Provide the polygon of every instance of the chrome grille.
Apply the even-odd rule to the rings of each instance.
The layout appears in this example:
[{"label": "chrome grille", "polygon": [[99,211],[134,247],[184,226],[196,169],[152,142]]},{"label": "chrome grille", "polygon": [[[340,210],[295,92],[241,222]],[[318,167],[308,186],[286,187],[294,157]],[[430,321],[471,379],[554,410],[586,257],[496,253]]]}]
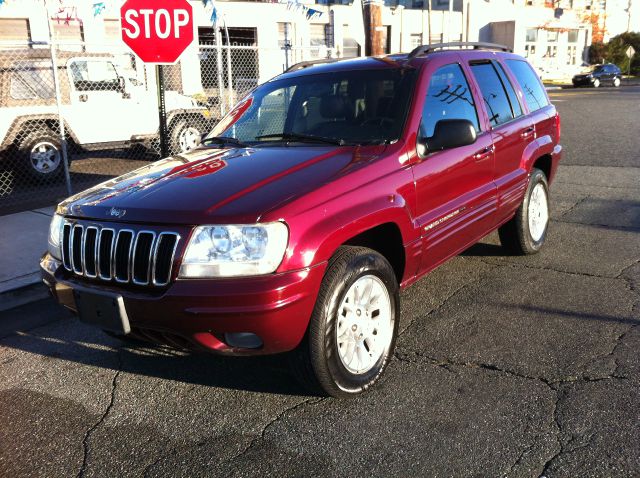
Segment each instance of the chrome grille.
[{"label": "chrome grille", "polygon": [[91,226],[66,222],[63,227],[63,264],[65,268],[76,275],[127,284],[163,286],[169,283],[180,235],[174,232],[135,231],[130,229],[115,229],[107,227]]}]

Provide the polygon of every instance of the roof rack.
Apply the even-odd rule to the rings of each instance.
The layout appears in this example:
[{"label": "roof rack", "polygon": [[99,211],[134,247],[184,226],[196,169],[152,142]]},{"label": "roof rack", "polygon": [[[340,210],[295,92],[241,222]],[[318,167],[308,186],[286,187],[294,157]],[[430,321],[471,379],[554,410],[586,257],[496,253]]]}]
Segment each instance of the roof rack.
[{"label": "roof rack", "polygon": [[304,61],[294,64],[284,71],[284,73],[289,73],[315,65],[320,64],[331,63],[354,58],[327,58],[323,59],[313,60],[308,61]]},{"label": "roof rack", "polygon": [[469,48],[477,50],[490,50],[508,52],[512,52],[512,49],[504,45],[482,42],[452,42],[448,43],[441,43],[426,45],[422,45],[416,48],[408,55],[407,59],[411,59],[431,53],[437,50],[441,50],[457,48],[463,49],[465,48]]}]

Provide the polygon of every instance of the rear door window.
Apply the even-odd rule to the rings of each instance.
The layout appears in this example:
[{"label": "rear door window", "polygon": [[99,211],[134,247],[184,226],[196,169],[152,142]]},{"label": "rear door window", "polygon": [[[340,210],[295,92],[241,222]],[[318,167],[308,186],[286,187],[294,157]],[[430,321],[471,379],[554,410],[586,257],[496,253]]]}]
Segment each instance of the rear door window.
[{"label": "rear door window", "polygon": [[507,122],[514,118],[514,114],[504,86],[495,68],[490,61],[471,65],[472,72],[481,91],[485,107],[492,126],[497,126]]},{"label": "rear door window", "polygon": [[516,118],[522,115],[523,111],[514,88],[510,80],[509,80],[503,67],[500,63],[496,62],[492,62],[498,74],[507,93],[514,117]]},{"label": "rear door window", "polygon": [[523,60],[506,60],[507,65],[511,70],[516,78],[523,92],[525,101],[530,111],[535,111],[548,105],[549,103],[542,84],[538,76],[527,62]]},{"label": "rear door window", "polygon": [[478,133],[480,130],[476,107],[467,81],[459,64],[450,64],[440,68],[432,75],[423,109],[423,115],[420,130],[420,136],[424,138],[433,136],[436,123],[440,120],[447,119],[466,119],[472,123]]}]

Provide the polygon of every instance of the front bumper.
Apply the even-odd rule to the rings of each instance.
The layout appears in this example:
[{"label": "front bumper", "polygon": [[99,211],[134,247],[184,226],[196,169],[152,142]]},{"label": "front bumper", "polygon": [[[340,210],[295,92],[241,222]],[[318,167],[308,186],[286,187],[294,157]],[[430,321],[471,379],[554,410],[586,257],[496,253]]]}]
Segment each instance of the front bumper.
[{"label": "front bumper", "polygon": [[594,79],[593,77],[577,77],[579,78],[574,77],[572,80],[573,85],[576,86],[589,86],[593,85]]},{"label": "front bumper", "polygon": [[[43,280],[56,300],[73,311],[77,311],[73,289],[78,289],[121,294],[134,337],[178,347],[237,355],[272,354],[292,350],[301,342],[309,321],[326,267],[326,263],[297,271],[259,277],[224,279],[177,280],[161,291],[139,288],[134,290],[107,284],[78,279],[64,269],[59,261],[45,253],[41,260],[41,268]],[[257,335],[263,343],[260,348],[246,348],[232,347],[225,342],[225,334],[250,333]]]}]

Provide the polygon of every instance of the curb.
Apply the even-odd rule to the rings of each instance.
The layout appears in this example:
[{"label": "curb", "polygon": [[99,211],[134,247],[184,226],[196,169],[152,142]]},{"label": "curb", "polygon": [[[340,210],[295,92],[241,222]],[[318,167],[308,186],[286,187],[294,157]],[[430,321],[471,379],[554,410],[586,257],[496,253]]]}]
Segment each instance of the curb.
[{"label": "curb", "polygon": [[0,312],[8,310],[49,297],[49,292],[47,288],[41,280],[37,280],[39,281],[25,286],[0,293]]}]

